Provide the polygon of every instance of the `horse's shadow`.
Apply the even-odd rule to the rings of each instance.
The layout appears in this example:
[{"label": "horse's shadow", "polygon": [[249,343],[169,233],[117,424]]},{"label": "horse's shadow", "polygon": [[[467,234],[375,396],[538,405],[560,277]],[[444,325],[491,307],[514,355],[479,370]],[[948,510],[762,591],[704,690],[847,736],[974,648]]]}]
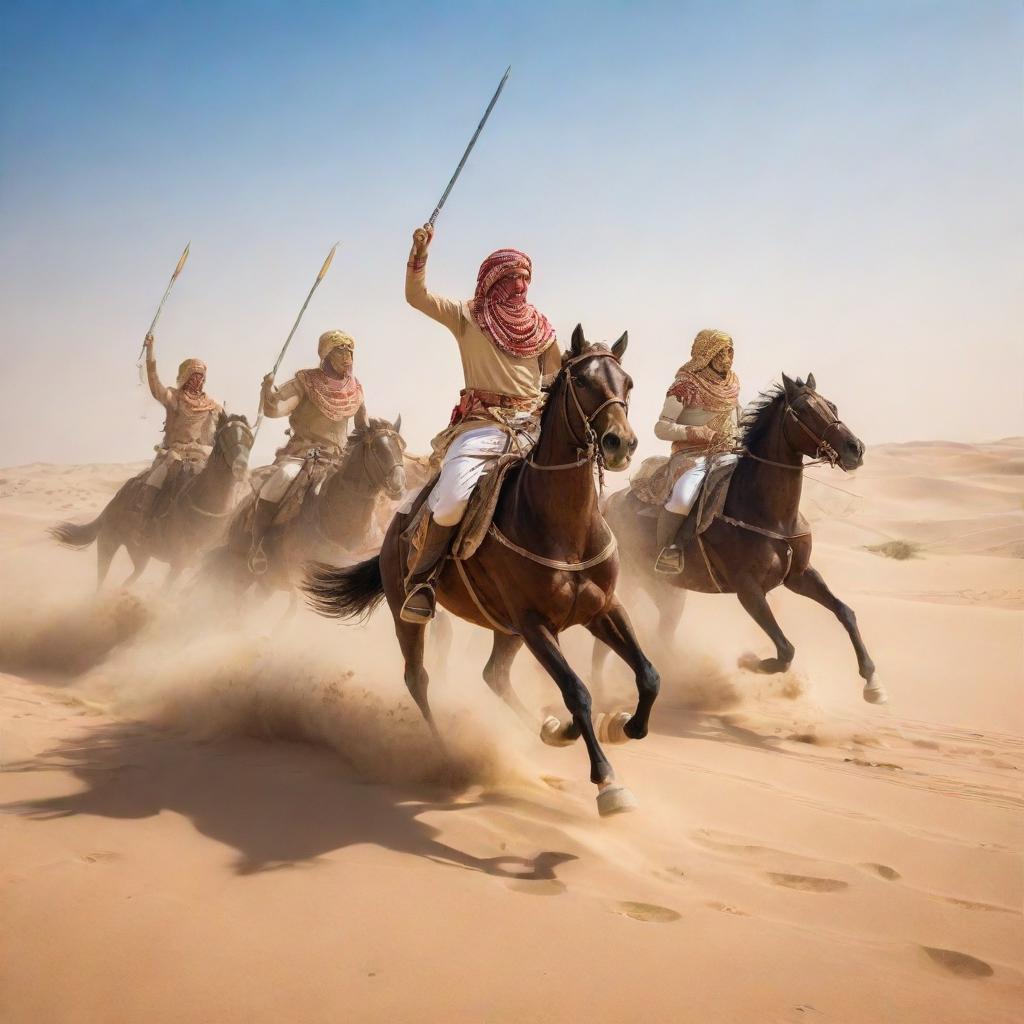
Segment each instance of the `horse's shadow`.
[{"label": "horse's shadow", "polygon": [[148,818],[168,810],[185,816],[198,832],[237,851],[230,868],[239,876],[314,863],[333,851],[357,844],[372,844],[451,866],[515,880],[551,880],[560,864],[576,859],[574,854],[547,850],[527,856],[478,857],[439,840],[440,831],[419,818],[429,811],[465,812],[481,802],[457,801],[458,791],[363,784],[346,773],[332,752],[291,743],[234,740],[202,745],[132,723],[111,723],[90,733],[86,738],[58,746],[36,760],[4,766],[9,771],[70,770],[86,788],[73,794],[9,804],[0,809],[42,821],[79,814],[118,819]]}]

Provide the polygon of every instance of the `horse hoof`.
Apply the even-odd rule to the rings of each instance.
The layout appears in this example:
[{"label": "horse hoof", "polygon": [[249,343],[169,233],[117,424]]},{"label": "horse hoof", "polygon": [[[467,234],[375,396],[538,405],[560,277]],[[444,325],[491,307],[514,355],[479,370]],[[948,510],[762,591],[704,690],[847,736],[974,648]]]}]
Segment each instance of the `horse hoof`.
[{"label": "horse hoof", "polygon": [[610,783],[600,790],[597,796],[597,803],[599,815],[603,817],[629,812],[637,808],[638,802],[632,792],[623,786],[614,783]]},{"label": "horse hoof", "polygon": [[877,705],[886,704],[888,699],[887,692],[883,685],[873,678],[865,684],[863,691],[863,697],[866,702]]},{"label": "horse hoof", "polygon": [[596,716],[595,725],[599,741],[611,744],[619,744],[627,742],[629,738],[624,730],[631,717],[628,712],[618,712],[614,713],[601,713]]},{"label": "horse hoof", "polygon": [[557,747],[564,747],[572,744],[573,740],[564,735],[562,723],[554,715],[549,715],[542,724],[540,732],[540,738],[545,744]]}]

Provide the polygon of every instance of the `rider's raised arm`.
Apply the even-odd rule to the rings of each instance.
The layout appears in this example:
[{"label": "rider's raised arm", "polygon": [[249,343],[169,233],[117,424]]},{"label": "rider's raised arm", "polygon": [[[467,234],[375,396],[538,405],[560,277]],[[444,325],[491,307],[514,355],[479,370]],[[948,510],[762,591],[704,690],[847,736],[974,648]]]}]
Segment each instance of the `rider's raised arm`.
[{"label": "rider's raised arm", "polygon": [[262,408],[264,415],[270,418],[277,418],[286,416],[295,410],[303,398],[302,386],[294,377],[279,388],[274,387],[271,380],[265,379],[262,397]]},{"label": "rider's raised arm", "polygon": [[154,351],[154,340],[152,335],[147,335],[145,343],[147,380],[152,396],[167,409],[173,404],[173,395],[170,389],[163,385],[158,375]]},{"label": "rider's raised arm", "polygon": [[407,264],[405,287],[405,298],[411,306],[445,326],[454,334],[458,334],[461,320],[461,304],[456,301],[431,294],[427,289],[425,280],[427,253],[432,231],[428,232],[426,228],[420,228],[414,234],[414,241]]}]

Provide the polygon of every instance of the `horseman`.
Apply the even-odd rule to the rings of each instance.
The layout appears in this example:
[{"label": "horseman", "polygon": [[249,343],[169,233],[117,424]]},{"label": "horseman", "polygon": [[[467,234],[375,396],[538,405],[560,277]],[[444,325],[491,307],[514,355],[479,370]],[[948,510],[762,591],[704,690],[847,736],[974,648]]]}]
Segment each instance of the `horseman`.
[{"label": "horseman", "polygon": [[433,440],[434,451],[441,464],[440,475],[427,501],[430,516],[423,545],[410,559],[406,598],[400,617],[410,623],[425,623],[435,616],[434,580],[475,486],[491,462],[514,446],[527,450],[537,438],[542,379],[556,373],[561,363],[554,328],[526,297],[533,276],[530,257],[514,249],[500,249],[488,256],[479,269],[474,297],[466,302],[440,297],[427,292],[425,274],[428,248],[433,238],[432,225],[415,230],[406,275],[406,301],[450,330],[459,347],[465,382],[448,428]]},{"label": "horseman", "polygon": [[368,423],[362,386],[352,372],[355,344],[352,337],[340,330],[330,330],[320,336],[318,344],[319,366],[314,369],[299,370],[293,379],[278,388],[273,387],[273,373],[265,375],[262,383],[261,410],[269,418],[288,416],[290,440],[276,452],[273,472],[260,489],[253,513],[252,540],[248,561],[250,571],[257,575],[266,571],[268,563],[263,548],[264,537],[274,522],[281,502],[303,469],[309,474],[315,465],[337,466],[346,445],[350,421],[354,418],[357,429]]},{"label": "horseman", "polygon": [[720,330],[702,330],[694,338],[690,360],[679,369],[667,395],[654,431],[657,437],[672,444],[669,478],[675,480],[670,496],[659,516],[657,527],[658,554],[655,570],[672,576],[682,572],[684,563],[683,549],[692,528],[682,529],[705,477],[712,467],[735,462],[737,457],[732,451],[740,416],[739,395],[740,381],[733,370],[734,348],[731,336]]},{"label": "horseman", "polygon": [[193,473],[200,472],[209,457],[215,437],[218,420],[223,411],[222,406],[204,393],[207,365],[198,358],[187,359],[179,365],[175,387],[166,387],[159,378],[155,359],[153,334],[145,337],[146,369],[151,394],[165,409],[164,435],[151,468],[140,490],[136,505],[142,530],[174,465],[180,463]]}]

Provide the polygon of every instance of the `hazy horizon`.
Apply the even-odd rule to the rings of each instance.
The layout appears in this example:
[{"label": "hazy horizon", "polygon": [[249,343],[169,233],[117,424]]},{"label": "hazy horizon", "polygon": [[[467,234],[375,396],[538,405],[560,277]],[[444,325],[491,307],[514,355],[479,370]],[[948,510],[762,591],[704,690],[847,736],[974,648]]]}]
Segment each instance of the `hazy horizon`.
[{"label": "hazy horizon", "polygon": [[[402,416],[411,451],[423,451],[447,418],[463,380],[454,340],[404,303],[402,287],[410,233],[430,213],[506,64],[514,65],[509,85],[440,220],[427,274],[432,291],[469,296],[480,259],[498,246],[516,245],[535,259],[532,300],[552,319],[564,344],[578,320],[594,341],[631,332],[626,365],[637,383],[631,418],[647,455],[663,449],[651,432],[665,389],[697,330],[714,325],[733,333],[745,401],[779,375],[813,372],[848,424],[868,443],[930,439],[977,441],[1022,434],[1022,229],[1021,7],[1010,3],[550,4],[340,5],[266,4],[10,4],[3,15],[0,133],[1,354],[11,387],[0,409],[0,464],[146,460],[159,438],[161,410],[139,385],[135,362],[143,335],[185,241],[193,250],[156,332],[160,372],[169,384],[182,357],[199,354],[209,365],[208,391],[235,411],[255,415],[260,379],[269,370],[328,248],[340,238],[339,252],[286,357],[279,379],[315,362],[315,338],[330,326],[352,332],[371,415]],[[281,419],[263,425],[254,463],[265,462],[284,435]]]}]

